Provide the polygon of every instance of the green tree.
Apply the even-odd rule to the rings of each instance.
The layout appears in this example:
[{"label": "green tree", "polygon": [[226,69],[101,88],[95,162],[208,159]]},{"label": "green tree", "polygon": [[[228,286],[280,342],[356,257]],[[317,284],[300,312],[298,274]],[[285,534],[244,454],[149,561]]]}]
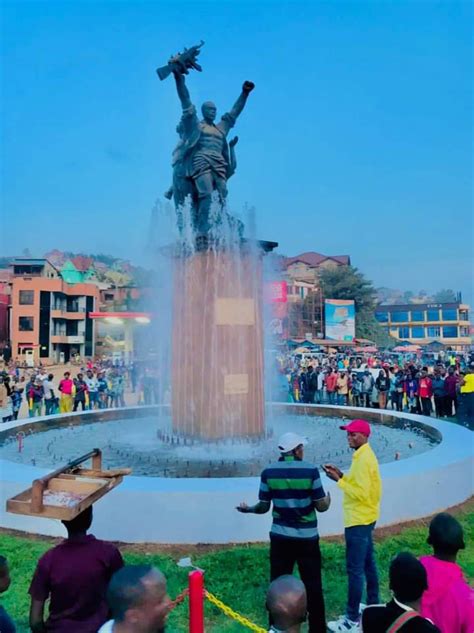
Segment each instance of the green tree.
[{"label": "green tree", "polygon": [[432,298],[435,303],[453,303],[457,301],[457,296],[455,292],[451,289],[442,289],[435,293]]},{"label": "green tree", "polygon": [[324,299],[354,300],[356,310],[356,337],[372,340],[379,346],[389,346],[394,344],[394,340],[377,322],[374,315],[377,297],[377,293],[371,281],[366,278],[357,268],[350,266],[341,266],[336,268],[323,270],[320,275],[320,283]]}]

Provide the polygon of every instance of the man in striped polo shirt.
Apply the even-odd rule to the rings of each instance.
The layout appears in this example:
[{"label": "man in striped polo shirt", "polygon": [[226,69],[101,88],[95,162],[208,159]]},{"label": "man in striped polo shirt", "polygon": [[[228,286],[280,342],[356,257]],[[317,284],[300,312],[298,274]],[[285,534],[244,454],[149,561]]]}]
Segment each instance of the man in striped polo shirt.
[{"label": "man in striped polo shirt", "polygon": [[292,574],[296,562],[302,580],[306,588],[309,620],[309,633],[326,633],[325,610],[321,577],[321,559],[316,511],[323,512],[330,507],[330,495],[324,492],[318,469],[310,463],[303,461],[304,447],[306,439],[290,431],[280,438],[278,445],[281,455],[279,460],[265,468],[261,475],[259,502],[250,508],[245,502],[236,507],[239,512],[261,514],[268,512],[273,502],[273,521],[270,533],[270,555],[271,581],[283,575]]}]

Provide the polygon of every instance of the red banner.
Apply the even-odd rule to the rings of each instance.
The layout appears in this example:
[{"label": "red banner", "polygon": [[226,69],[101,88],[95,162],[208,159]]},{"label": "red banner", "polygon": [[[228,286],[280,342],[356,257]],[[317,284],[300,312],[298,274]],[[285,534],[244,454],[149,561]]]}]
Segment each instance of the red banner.
[{"label": "red banner", "polygon": [[267,303],[287,303],[287,281],[273,281],[275,282],[270,282],[265,285],[265,299]]}]

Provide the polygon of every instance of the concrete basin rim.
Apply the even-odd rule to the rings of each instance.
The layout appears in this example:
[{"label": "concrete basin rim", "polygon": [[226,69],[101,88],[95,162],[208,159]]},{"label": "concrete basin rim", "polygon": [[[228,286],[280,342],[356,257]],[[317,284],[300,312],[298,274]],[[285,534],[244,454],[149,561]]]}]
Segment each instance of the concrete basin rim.
[{"label": "concrete basin rim", "polygon": [[[459,462],[473,457],[473,436],[471,431],[455,424],[420,415],[372,409],[346,407],[334,405],[311,405],[299,403],[269,402],[268,406],[284,409],[308,409],[317,414],[323,409],[331,409],[337,417],[352,417],[347,415],[356,411],[359,416],[368,413],[370,417],[395,418],[430,427],[441,436],[440,443],[426,452],[398,461],[392,461],[381,465],[382,476],[394,478],[412,475],[419,471]],[[142,476],[131,475],[124,479],[121,490],[129,492],[148,492],[154,490],[180,492],[194,492],[223,491],[230,488],[234,491],[254,490],[259,480],[258,476],[243,477],[199,478]],[[3,424],[0,433],[0,439],[36,426],[58,420],[62,422],[61,426],[67,427],[71,419],[75,421],[82,419],[105,421],[141,416],[166,407],[168,405],[153,405],[120,408],[37,417]],[[47,473],[51,469],[27,464],[20,464],[10,460],[0,459],[0,471],[4,481],[22,481],[32,480]],[[383,419],[377,423],[384,424]],[[13,470],[17,475],[11,476]]]}]

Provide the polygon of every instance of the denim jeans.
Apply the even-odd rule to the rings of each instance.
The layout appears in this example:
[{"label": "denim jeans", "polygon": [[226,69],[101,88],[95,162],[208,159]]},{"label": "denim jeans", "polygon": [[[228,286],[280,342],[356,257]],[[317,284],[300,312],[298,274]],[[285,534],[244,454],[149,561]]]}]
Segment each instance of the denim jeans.
[{"label": "denim jeans", "polygon": [[379,604],[379,586],[377,570],[374,555],[372,536],[375,523],[368,525],[359,525],[345,528],[346,554],[346,564],[348,580],[348,599],[346,615],[351,621],[359,621],[359,609],[362,598],[365,579],[367,590],[367,604]]},{"label": "denim jeans", "polygon": [[332,392],[328,391],[327,393],[329,402],[329,404],[336,404],[336,392]]},{"label": "denim jeans", "polygon": [[342,405],[340,406],[345,406],[349,403],[347,401],[348,399],[348,398],[347,394],[337,394],[337,404]]},{"label": "denim jeans", "polygon": [[370,394],[365,392],[363,394],[362,392],[360,396],[361,400],[361,406],[364,407],[370,408],[371,404],[370,399]]}]

